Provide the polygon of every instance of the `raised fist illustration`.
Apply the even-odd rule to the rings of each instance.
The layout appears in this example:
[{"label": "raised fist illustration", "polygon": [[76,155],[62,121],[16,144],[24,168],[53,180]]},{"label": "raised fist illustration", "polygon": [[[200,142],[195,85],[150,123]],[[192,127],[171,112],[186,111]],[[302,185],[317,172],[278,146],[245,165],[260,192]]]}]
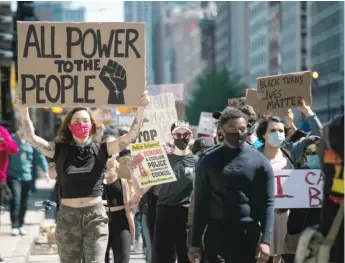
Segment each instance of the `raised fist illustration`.
[{"label": "raised fist illustration", "polygon": [[108,104],[125,104],[123,91],[124,91],[127,85],[127,80],[126,71],[123,67],[123,66],[118,63],[117,62],[110,59],[107,64],[103,66],[100,72],[99,77],[105,86],[109,91]]}]

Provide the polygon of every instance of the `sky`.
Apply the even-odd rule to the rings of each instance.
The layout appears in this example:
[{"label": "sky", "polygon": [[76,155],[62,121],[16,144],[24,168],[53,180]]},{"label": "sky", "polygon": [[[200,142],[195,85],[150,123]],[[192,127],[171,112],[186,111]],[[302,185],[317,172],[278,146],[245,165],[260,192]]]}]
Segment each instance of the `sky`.
[{"label": "sky", "polygon": [[[86,7],[86,22],[124,22],[124,2],[119,0],[107,0],[109,1],[104,0],[98,1],[100,0],[96,0],[92,1],[73,1],[72,7]],[[14,12],[16,9],[17,3],[13,0],[11,3],[11,8]]]}]

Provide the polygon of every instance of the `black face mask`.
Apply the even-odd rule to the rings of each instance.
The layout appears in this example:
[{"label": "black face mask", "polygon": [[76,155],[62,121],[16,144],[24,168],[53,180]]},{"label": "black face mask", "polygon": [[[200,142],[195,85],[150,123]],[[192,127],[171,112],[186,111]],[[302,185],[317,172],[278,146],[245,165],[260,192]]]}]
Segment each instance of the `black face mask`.
[{"label": "black face mask", "polygon": [[182,150],[185,150],[187,147],[190,140],[191,139],[176,139],[174,140],[174,144],[178,149]]},{"label": "black face mask", "polygon": [[228,132],[230,133],[226,133],[225,137],[225,141],[233,147],[236,148],[241,148],[245,142],[246,141],[247,133],[234,133]]}]

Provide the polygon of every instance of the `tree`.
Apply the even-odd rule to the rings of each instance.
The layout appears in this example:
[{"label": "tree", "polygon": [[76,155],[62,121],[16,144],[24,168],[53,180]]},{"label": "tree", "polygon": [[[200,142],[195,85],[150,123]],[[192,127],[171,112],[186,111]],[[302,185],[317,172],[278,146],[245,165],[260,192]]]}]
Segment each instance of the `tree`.
[{"label": "tree", "polygon": [[239,76],[231,72],[224,67],[218,68],[218,70],[216,66],[214,71],[210,73],[205,71],[196,79],[197,88],[192,92],[191,97],[192,97],[188,104],[185,107],[186,118],[191,125],[198,125],[199,119],[201,112],[207,112],[222,111],[228,104],[228,98],[237,98],[245,96],[245,84],[241,80]]}]

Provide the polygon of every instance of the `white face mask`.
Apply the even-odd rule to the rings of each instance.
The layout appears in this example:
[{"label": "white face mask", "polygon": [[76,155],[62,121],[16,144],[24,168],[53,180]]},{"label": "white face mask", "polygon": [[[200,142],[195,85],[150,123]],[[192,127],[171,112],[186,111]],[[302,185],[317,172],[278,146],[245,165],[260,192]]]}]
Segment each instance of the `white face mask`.
[{"label": "white face mask", "polygon": [[276,131],[277,132],[273,132],[269,133],[268,137],[268,141],[272,146],[279,147],[282,145],[285,139],[285,134],[284,132],[280,132]]}]

